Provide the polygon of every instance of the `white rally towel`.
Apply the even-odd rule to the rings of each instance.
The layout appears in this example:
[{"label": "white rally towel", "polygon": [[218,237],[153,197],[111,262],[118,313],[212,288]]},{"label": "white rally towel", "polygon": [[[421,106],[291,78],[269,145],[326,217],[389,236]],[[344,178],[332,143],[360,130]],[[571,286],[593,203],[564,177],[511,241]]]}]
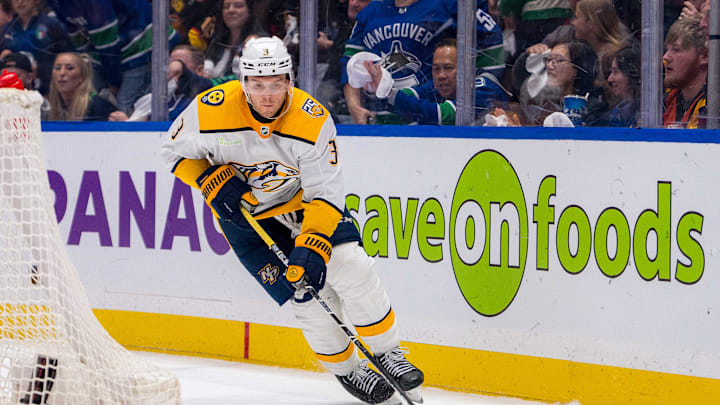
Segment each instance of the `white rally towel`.
[{"label": "white rally towel", "polygon": [[368,60],[374,62],[381,61],[380,57],[370,52],[359,52],[352,56],[348,62],[347,66],[348,82],[353,88],[362,88],[373,80],[364,65],[364,62]]},{"label": "white rally towel", "polygon": [[544,127],[574,127],[574,125],[567,115],[562,112],[554,112],[547,116],[544,121],[543,124]]},{"label": "white rally towel", "polygon": [[527,80],[527,87],[530,97],[533,98],[538,95],[547,82],[547,73],[544,58],[551,52],[548,50],[546,52],[528,55],[525,65],[526,69],[531,75]]},{"label": "white rally towel", "polygon": [[362,88],[371,93],[375,93],[378,98],[386,98],[390,93],[394,84],[391,74],[385,68],[381,68],[382,76],[377,88],[374,88],[371,76],[367,69],[364,65],[365,61],[370,61],[376,63],[382,59],[375,54],[368,52],[359,52],[351,57],[347,64],[348,82],[353,88]]}]

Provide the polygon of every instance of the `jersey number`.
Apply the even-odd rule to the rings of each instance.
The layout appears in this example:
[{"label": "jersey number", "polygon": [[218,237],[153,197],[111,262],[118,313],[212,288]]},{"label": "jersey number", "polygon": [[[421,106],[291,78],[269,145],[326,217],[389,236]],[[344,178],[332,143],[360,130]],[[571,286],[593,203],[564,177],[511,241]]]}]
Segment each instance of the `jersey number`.
[{"label": "jersey number", "polygon": [[492,31],[496,24],[492,16],[487,13],[481,9],[477,9],[476,16],[479,23],[488,31]]},{"label": "jersey number", "polygon": [[329,162],[332,166],[337,165],[338,161],[337,148],[335,141],[336,140],[333,140],[329,141],[330,152],[333,156],[333,157]]}]

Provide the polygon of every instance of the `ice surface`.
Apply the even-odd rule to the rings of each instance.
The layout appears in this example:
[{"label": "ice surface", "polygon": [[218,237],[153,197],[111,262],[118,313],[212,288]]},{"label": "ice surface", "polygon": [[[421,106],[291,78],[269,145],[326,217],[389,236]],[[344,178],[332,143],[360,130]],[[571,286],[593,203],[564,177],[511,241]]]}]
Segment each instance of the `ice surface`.
[{"label": "ice surface", "polygon": [[[144,358],[175,373],[181,381],[182,403],[186,405],[230,404],[257,405],[357,405],[363,404],[347,394],[331,374],[268,366],[239,362],[232,362],[212,359],[144,352],[134,352]],[[426,386],[423,390],[424,403],[430,405],[539,405],[544,403],[511,398],[487,396],[448,391]]]}]

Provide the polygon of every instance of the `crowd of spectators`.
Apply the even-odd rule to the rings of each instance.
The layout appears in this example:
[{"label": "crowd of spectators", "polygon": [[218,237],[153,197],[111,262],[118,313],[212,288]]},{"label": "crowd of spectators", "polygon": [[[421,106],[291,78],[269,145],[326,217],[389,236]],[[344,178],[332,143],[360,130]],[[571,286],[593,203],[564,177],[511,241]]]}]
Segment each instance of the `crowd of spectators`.
[{"label": "crowd of spectators", "polygon": [[[475,113],[477,125],[615,126],[638,127],[641,73],[640,42],[640,0],[476,0],[475,26]],[[318,53],[316,98],[328,107],[338,124],[411,124],[454,125],[456,92],[458,0],[318,0]],[[43,120],[146,120],[150,117],[152,6],[150,0],[0,0],[0,69],[17,74],[25,88],[38,90],[45,98]],[[299,50],[299,0],[175,0],[170,3],[169,26],[168,107],[171,119],[178,115],[198,93],[220,83],[237,79],[238,59],[248,38],[272,35],[281,38],[297,62]],[[706,124],[709,16],[710,0],[665,0],[664,106],[663,125],[674,128],[703,128]]]}]

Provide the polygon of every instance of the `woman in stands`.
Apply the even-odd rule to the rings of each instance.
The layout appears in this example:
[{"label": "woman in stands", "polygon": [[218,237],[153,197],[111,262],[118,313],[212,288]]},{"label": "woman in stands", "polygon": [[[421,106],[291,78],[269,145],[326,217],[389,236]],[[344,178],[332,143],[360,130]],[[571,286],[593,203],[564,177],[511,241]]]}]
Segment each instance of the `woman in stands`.
[{"label": "woman in stands", "polygon": [[68,52],[58,54],[53,65],[49,96],[50,110],[43,119],[58,121],[105,121],[115,108],[109,101],[97,95],[92,85],[92,62],[87,54],[82,54]]},{"label": "woman in stands", "polygon": [[574,95],[587,97],[587,113],[583,120],[583,126],[593,126],[602,125],[603,117],[607,112],[607,107],[602,100],[601,90],[593,85],[596,77],[597,55],[586,41],[572,41],[555,45],[545,59],[547,75],[547,83],[534,98],[530,98],[528,94],[527,81],[522,87],[520,94],[520,99],[526,122],[530,125],[542,125],[544,120],[550,113],[563,111],[563,100],[565,96]]},{"label": "woman in stands", "polygon": [[232,74],[232,62],[234,57],[240,54],[244,44],[249,37],[262,34],[262,30],[257,27],[254,11],[250,0],[224,0],[216,18],[216,24],[212,38],[206,51],[205,70],[209,77],[214,78],[226,76]]},{"label": "woman in stands", "polygon": [[637,114],[640,108],[640,84],[641,76],[640,51],[635,47],[626,47],[617,52],[612,62],[610,73],[608,78],[608,82],[615,97],[619,102],[610,113],[609,122],[611,126],[628,127],[637,127]]},{"label": "woman in stands", "polygon": [[620,21],[611,0],[582,0],[577,4],[574,17],[572,21],[576,39],[587,41],[593,49],[598,58],[599,66],[596,86],[605,88],[605,96],[612,105],[616,103],[607,83],[607,79],[615,53],[620,49],[632,43],[632,37],[622,33],[626,31]]}]

